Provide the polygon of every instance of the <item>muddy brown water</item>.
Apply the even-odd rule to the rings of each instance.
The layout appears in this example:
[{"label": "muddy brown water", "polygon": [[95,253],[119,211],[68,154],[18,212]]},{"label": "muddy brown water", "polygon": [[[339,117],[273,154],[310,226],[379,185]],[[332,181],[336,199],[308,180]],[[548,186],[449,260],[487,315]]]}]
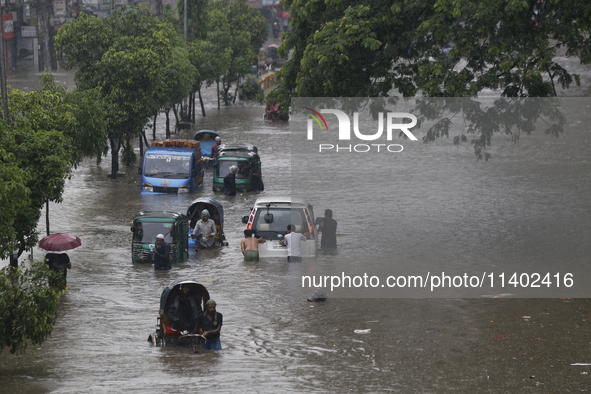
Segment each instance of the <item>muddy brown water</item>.
[{"label": "muddy brown water", "polygon": [[[495,163],[476,163],[469,147],[459,150],[444,142],[415,152],[416,158],[404,163],[395,194],[378,182],[366,182],[358,167],[344,168],[356,182],[348,195],[326,193],[335,167],[330,161],[300,166],[312,174],[306,193],[318,214],[331,207],[339,224],[337,253],[320,253],[316,259],[293,264],[278,259],[244,263],[238,246],[244,228],[241,221],[258,195],[249,193],[227,198],[211,191],[211,171],[196,195],[140,196],[137,166],[125,169],[127,175],[114,181],[109,179],[109,158],[99,165],[93,160],[85,161],[68,181],[63,203],[50,205],[51,232],[72,232],[83,238],[83,247],[70,253],[73,267],[68,276],[68,289],[61,302],[61,313],[51,338],[40,346],[30,346],[24,356],[0,355],[0,384],[6,393],[78,393],[215,391],[220,392],[491,392],[575,392],[589,390],[591,366],[589,323],[591,306],[587,298],[485,298],[486,294],[470,298],[331,298],[322,304],[305,301],[313,290],[301,287],[301,276],[316,273],[358,256],[359,266],[345,269],[363,269],[364,253],[383,260],[454,262],[454,256],[487,256],[467,268],[488,269],[487,263],[514,261],[530,263],[546,255],[548,264],[559,259],[589,262],[589,148],[591,140],[586,126],[556,141],[545,137],[524,139],[514,146],[499,144]],[[154,272],[150,266],[131,264],[129,227],[134,214],[140,210],[159,209],[186,211],[191,200],[201,195],[215,198],[224,205],[228,248],[191,255],[189,261],[174,266],[170,272]],[[148,335],[154,331],[162,289],[173,280],[184,276],[204,283],[223,314],[222,351],[194,353],[183,347],[154,347],[147,342]],[[291,169],[300,162],[292,160],[289,125],[263,121],[261,105],[241,104],[216,110],[213,90],[206,91],[207,116],[199,119],[194,129],[175,136],[186,139],[196,129],[217,129],[226,142],[250,142],[260,147],[266,195],[292,193]],[[372,231],[357,208],[362,200],[361,196],[378,196],[406,214],[367,241],[359,232]],[[374,222],[383,208],[372,206],[365,211]],[[32,76],[17,81],[23,87],[35,85]],[[335,179],[334,189],[342,190],[340,179]],[[33,250],[33,258],[42,258],[41,250]],[[45,232],[43,216],[38,231]],[[68,83],[69,74],[57,75]]]}]

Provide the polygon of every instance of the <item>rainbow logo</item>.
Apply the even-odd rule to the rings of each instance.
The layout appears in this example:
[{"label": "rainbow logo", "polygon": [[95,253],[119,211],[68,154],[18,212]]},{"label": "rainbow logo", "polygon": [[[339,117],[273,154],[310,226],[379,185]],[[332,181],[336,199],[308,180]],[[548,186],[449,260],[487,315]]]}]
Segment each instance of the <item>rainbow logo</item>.
[{"label": "rainbow logo", "polygon": [[318,125],[319,125],[320,129],[324,129],[328,131],[328,127],[327,123],[322,115],[317,111],[313,109],[307,107],[303,107],[304,110],[303,113],[310,116],[311,118],[315,120]]}]

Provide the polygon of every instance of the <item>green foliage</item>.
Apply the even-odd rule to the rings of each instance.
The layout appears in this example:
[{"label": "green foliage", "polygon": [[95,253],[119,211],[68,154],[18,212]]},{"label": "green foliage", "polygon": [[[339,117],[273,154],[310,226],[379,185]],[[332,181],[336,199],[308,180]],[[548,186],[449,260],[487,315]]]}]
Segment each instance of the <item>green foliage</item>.
[{"label": "green foliage", "polygon": [[72,111],[74,120],[64,132],[69,139],[74,148],[74,156],[73,161],[75,166],[80,163],[83,157],[96,157],[99,161],[102,156],[106,156],[108,150],[106,142],[107,136],[107,127],[105,106],[102,100],[99,88],[85,90],[75,90],[67,94],[64,98],[64,103]]},{"label": "green foliage", "polygon": [[99,156],[104,153],[105,145],[106,127],[103,108],[94,91],[68,93],[64,88],[55,84],[53,77],[49,72],[42,76],[43,89],[27,93],[14,89],[9,89],[9,124],[1,123],[0,134],[3,144],[0,154],[3,165],[0,174],[4,185],[0,193],[2,204],[0,232],[0,258],[5,258],[16,248],[20,254],[36,244],[38,238],[36,230],[42,209],[46,201],[61,202],[66,179],[70,177],[72,168],[78,164],[84,157]]},{"label": "green foliage", "polygon": [[[29,198],[30,190],[26,187],[29,175],[26,170],[19,167],[14,153],[9,153],[5,149],[0,147],[0,250],[0,256],[5,259],[16,247],[15,241],[17,237],[17,233],[14,225],[17,218],[17,214],[29,206],[30,201]],[[5,132],[1,132],[2,138],[6,138]]]},{"label": "green foliage", "polygon": [[[67,137],[61,132],[54,130],[41,130],[37,131],[23,128],[4,132],[1,137],[4,143],[4,148],[15,157],[14,163],[22,172],[26,174],[25,185],[28,190],[28,204],[13,212],[15,219],[13,225],[15,238],[12,243],[18,246],[19,254],[35,245],[37,241],[37,233],[36,229],[41,213],[41,209],[47,200],[57,202],[61,201],[66,179],[70,176],[72,161],[72,147]],[[4,249],[1,257],[6,257],[6,253],[11,250]]]},{"label": "green foliage", "polygon": [[252,76],[248,76],[245,80],[241,85],[240,94],[240,100],[252,100],[256,99],[257,95],[263,94],[263,90],[259,83],[258,79]]},{"label": "green foliage", "polygon": [[227,64],[229,64],[231,57],[231,50],[228,48],[219,48],[212,42],[208,40],[198,40],[190,43],[189,51],[191,63],[195,66],[196,74],[194,90],[198,90],[200,86],[204,83],[209,86],[221,77]]},{"label": "green foliage", "polygon": [[56,36],[56,45],[63,58],[62,66],[66,69],[77,69],[75,77],[80,90],[85,91],[96,89],[100,94],[105,110],[105,115],[112,158],[112,176],[116,176],[119,167],[118,154],[123,141],[129,137],[137,136],[151,117],[161,109],[168,108],[175,102],[189,93],[194,84],[194,70],[189,63],[189,57],[184,46],[182,38],[171,23],[159,19],[146,10],[136,7],[123,7],[116,10],[111,17],[99,18],[83,14],[71,23],[64,25]]},{"label": "green foliage", "polygon": [[216,69],[216,80],[221,80],[223,84],[223,92],[225,103],[229,104],[230,96],[228,92],[232,84],[238,81],[242,75],[247,74],[267,36],[267,24],[260,11],[239,0],[217,1],[209,3],[206,22],[206,39],[217,52],[212,53],[212,57],[221,57],[222,62],[216,61],[221,67]]},{"label": "green foliage", "polygon": [[[187,42],[192,42],[197,40],[204,39],[207,33],[206,28],[206,19],[207,17],[206,12],[208,0],[193,0],[187,1],[188,5],[187,24]],[[175,23],[178,32],[184,34],[184,0],[180,0],[176,2],[176,7],[178,14]]]},{"label": "green foliage", "polygon": [[156,94],[165,99],[162,104],[163,108],[169,108],[173,105],[182,101],[193,89],[197,73],[195,68],[191,62],[190,57],[190,52],[183,47],[175,47],[172,51],[170,61],[165,63],[162,71],[162,81],[165,82],[161,84]]},{"label": "green foliage", "polygon": [[100,156],[105,154],[106,128],[104,107],[96,89],[84,91],[76,90],[68,94],[65,87],[56,85],[53,76],[50,72],[45,72],[42,76],[43,89],[27,93],[14,89],[9,91],[9,108],[11,125],[18,129],[28,129],[36,132],[42,130],[56,130],[61,132],[69,139],[71,165],[77,166],[84,157]]},{"label": "green foliage", "polygon": [[62,292],[48,288],[48,281],[51,277],[59,274],[48,269],[44,263],[36,262],[24,269],[16,269],[9,266],[0,270],[0,353],[5,349],[9,349],[11,354],[19,354],[25,352],[28,344],[38,345],[44,342],[51,333],[59,312],[59,298]]},{"label": "green foliage", "polygon": [[[357,0],[331,1],[287,0],[281,4],[290,11],[292,29],[286,33],[279,54],[291,53],[290,59],[279,73],[280,86],[266,99],[269,103],[279,98],[285,108],[293,97],[388,97],[394,95],[440,97],[474,97],[484,90],[492,90],[504,97],[551,97],[557,95],[557,89],[580,83],[579,76],[557,63],[557,54],[565,48],[567,56],[577,56],[585,63],[591,62],[591,3],[581,1],[554,0],[542,1],[485,0],[471,1],[447,0]],[[491,136],[476,126],[476,132],[482,134],[473,141],[477,157],[490,143]]]}]

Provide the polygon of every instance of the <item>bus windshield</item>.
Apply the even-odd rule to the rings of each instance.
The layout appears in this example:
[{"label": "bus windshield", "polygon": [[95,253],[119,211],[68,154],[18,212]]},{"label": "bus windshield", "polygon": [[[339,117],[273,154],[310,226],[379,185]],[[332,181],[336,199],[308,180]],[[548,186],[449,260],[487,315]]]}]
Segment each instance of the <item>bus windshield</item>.
[{"label": "bus windshield", "polygon": [[144,164],[144,175],[148,177],[180,179],[188,179],[191,175],[191,156],[180,156],[160,154],[146,154],[146,158]]}]

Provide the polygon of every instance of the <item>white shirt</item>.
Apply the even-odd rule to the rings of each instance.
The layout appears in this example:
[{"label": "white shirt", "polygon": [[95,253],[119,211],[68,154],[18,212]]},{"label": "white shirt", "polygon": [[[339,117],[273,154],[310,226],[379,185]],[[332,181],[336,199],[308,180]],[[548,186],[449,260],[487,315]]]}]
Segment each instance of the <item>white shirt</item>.
[{"label": "white shirt", "polygon": [[292,232],[284,236],[284,242],[287,246],[288,256],[301,257],[301,241],[308,240],[303,234],[294,232]]}]

